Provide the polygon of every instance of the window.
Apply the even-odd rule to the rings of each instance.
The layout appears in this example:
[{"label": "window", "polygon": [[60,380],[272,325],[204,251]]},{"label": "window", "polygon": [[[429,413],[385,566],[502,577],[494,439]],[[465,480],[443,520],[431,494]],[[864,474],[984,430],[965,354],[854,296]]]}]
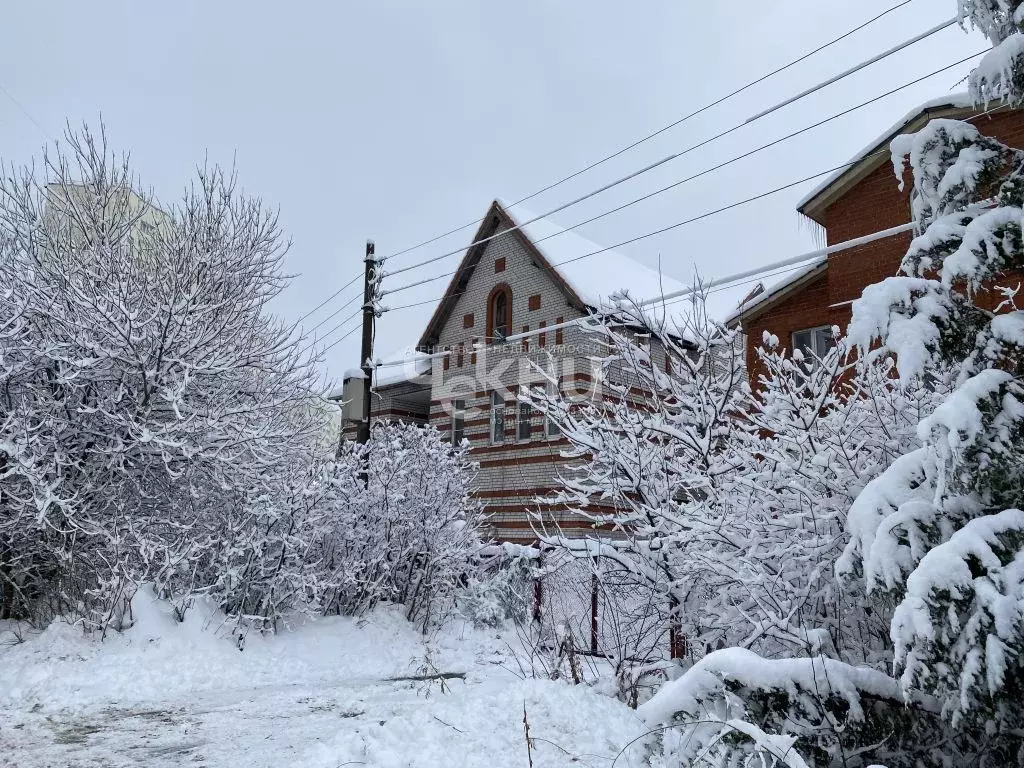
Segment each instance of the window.
[{"label": "window", "polygon": [[504,442],[504,431],[505,405],[503,397],[499,392],[492,392],[491,403],[491,442],[494,444],[499,444]]},{"label": "window", "polygon": [[452,445],[459,445],[465,437],[465,400],[455,400],[453,403],[452,418]]},{"label": "window", "polygon": [[488,324],[487,331],[488,342],[492,343],[504,341],[511,333],[511,323],[512,295],[511,290],[507,284],[501,284],[493,289],[488,300],[487,315]]},{"label": "window", "polygon": [[817,358],[824,357],[835,344],[835,340],[830,326],[823,326],[794,332],[792,336],[793,349],[801,352],[809,362]]},{"label": "window", "polygon": [[[555,345],[559,346],[564,344],[563,328],[556,328],[555,333]],[[559,316],[555,320],[556,327],[564,322],[564,317]]]},{"label": "window", "polygon": [[[556,437],[562,434],[560,427],[548,416],[545,417],[545,434],[549,437]],[[554,383],[549,383],[547,386],[547,393],[550,399],[559,396],[559,389]]]},{"label": "window", "polygon": [[526,402],[518,402],[518,409],[517,438],[520,441],[530,441],[532,434],[532,425],[533,409],[531,404]]}]

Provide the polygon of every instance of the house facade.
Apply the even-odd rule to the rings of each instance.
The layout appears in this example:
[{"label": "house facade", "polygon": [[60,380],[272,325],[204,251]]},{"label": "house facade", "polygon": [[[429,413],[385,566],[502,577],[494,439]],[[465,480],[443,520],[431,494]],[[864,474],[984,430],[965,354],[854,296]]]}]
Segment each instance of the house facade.
[{"label": "house facade", "polygon": [[[432,425],[455,441],[468,439],[471,459],[480,465],[472,491],[485,507],[492,533],[499,540],[522,543],[536,541],[538,525],[571,535],[595,528],[592,519],[537,500],[562,487],[559,478],[573,464],[561,454],[569,445],[555,424],[517,398],[523,388],[542,387],[576,399],[603,398],[597,360],[604,351],[598,338],[577,323],[602,307],[609,296],[624,289],[638,301],[681,289],[682,285],[624,256],[603,248],[548,221],[520,213],[514,217],[500,201],[493,202],[420,338],[416,352],[378,368],[372,390],[371,421],[388,420]],[[610,510],[597,501],[584,509],[596,515]],[[664,353],[656,349],[653,354],[664,364]],[[347,425],[347,435],[354,435],[354,425]]]},{"label": "house facade", "polygon": [[[766,331],[776,336],[784,348],[823,351],[828,346],[833,325],[845,332],[851,318],[851,306],[866,287],[896,274],[912,239],[912,232],[907,231],[836,252],[812,262],[786,279],[747,298],[728,321],[739,325],[747,336],[746,363],[751,380],[755,382],[759,371],[756,351]],[[849,166],[827,179],[800,202],[798,211],[823,229],[826,245],[832,247],[911,223],[912,178],[909,169],[905,170],[903,190],[894,174],[888,147],[897,135],[919,131],[932,119],[945,118],[969,121],[983,133],[1014,147],[1024,147],[1024,111],[1005,108],[984,111],[973,107],[967,95],[955,95],[930,102],[917,109],[867,147]],[[981,299],[994,307],[999,300],[992,295]]]}]

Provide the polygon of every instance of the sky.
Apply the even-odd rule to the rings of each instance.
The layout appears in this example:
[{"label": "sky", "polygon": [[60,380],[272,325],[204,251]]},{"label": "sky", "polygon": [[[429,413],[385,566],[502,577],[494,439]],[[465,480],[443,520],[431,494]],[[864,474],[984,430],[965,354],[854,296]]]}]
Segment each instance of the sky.
[{"label": "sky", "polygon": [[[105,123],[113,149],[130,152],[134,172],[163,200],[177,198],[204,159],[236,167],[244,191],[279,209],[281,226],[292,241],[284,270],[295,277],[273,307],[285,320],[297,320],[360,273],[367,238],[383,257],[480,218],[493,198],[518,200],[792,60],[900,2],[892,0],[695,3],[659,0],[625,4],[611,0],[520,0],[512,5],[481,2],[269,2],[265,0],[159,3],[39,0],[5,7],[6,40],[0,48],[0,158],[6,166],[30,163],[67,125]],[[962,89],[968,62],[731,166],[579,228],[596,243],[611,245],[840,165],[923,101]],[[530,210],[543,213],[744,121],[748,117],[933,26],[956,13],[956,0],[912,0],[877,23],[778,76],[527,203]],[[551,217],[565,228],[888,91],[986,48],[982,36],[955,27],[706,146]],[[795,212],[796,203],[815,184],[811,182],[620,249],[682,282],[720,277],[817,248],[819,233]],[[430,304],[387,313],[379,319],[376,351],[381,358],[417,340],[432,311]],[[471,227],[388,261],[393,270],[467,245],[475,230]],[[325,371],[335,378],[359,363],[357,331],[325,352]],[[384,282],[393,287],[454,269],[460,257],[454,256]],[[385,299],[392,306],[435,299],[447,283],[442,280]],[[310,327],[361,290],[361,280],[305,322]],[[322,342],[330,345],[359,322],[354,317]],[[324,334],[355,310],[355,303],[317,331]]]}]

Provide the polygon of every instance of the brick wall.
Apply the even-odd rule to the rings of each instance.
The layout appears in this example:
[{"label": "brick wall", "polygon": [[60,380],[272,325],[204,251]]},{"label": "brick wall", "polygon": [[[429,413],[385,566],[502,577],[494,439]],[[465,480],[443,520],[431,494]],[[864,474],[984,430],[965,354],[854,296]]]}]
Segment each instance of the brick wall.
[{"label": "brick wall", "polygon": [[[757,372],[755,349],[762,344],[762,332],[768,330],[778,337],[782,346],[790,349],[792,332],[823,325],[838,325],[844,333],[850,320],[850,302],[860,296],[864,288],[896,274],[911,240],[911,235],[907,233],[829,255],[827,271],[820,279],[808,284],[749,321],[744,329],[747,333],[747,361],[752,380],[756,380]],[[827,208],[824,215],[827,243],[833,245],[907,223],[911,220],[910,203],[910,172],[905,173],[905,189],[901,191],[890,162],[885,161]],[[1024,111],[1012,111],[975,119],[974,124],[983,132],[1013,147],[1024,147]],[[980,305],[994,308],[999,299],[991,294],[979,298]]]},{"label": "brick wall", "polygon": [[[514,334],[584,317],[582,311],[571,305],[545,266],[537,262],[518,237],[511,235],[490,240],[438,337],[438,348],[455,350],[447,369],[442,365],[433,366],[430,423],[448,435],[452,429],[451,402],[456,399],[464,400],[468,411],[465,418],[465,435],[471,445],[470,457],[480,465],[472,488],[490,515],[491,534],[505,541],[530,542],[536,539],[528,514],[539,509],[545,520],[573,530],[590,524],[560,508],[539,507],[535,500],[561,485],[560,478],[570,464],[559,453],[568,446],[564,439],[546,437],[544,415],[534,412],[529,439],[518,438],[516,386],[540,384],[544,379],[532,370],[535,364],[547,366],[553,362],[563,379],[586,381],[592,368],[588,357],[598,351],[592,339],[577,328],[545,332],[543,339],[536,335],[522,342],[486,345],[474,355],[473,344],[486,342],[487,301],[496,285],[503,282],[511,288],[511,330]],[[505,387],[504,443],[494,444],[491,438],[491,392]],[[472,327],[467,329],[466,316],[473,315]]]}]

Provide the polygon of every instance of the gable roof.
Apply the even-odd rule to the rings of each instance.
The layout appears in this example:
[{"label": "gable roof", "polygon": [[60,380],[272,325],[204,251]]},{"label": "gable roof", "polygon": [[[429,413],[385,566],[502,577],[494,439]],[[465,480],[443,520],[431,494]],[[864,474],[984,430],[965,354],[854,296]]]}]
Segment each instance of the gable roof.
[{"label": "gable roof", "polygon": [[880,150],[886,150],[893,139],[898,135],[917,131],[934,118],[961,118],[979,114],[983,111],[976,108],[968,93],[956,93],[933,99],[914,109],[852,158],[849,164],[829,176],[807,194],[797,205],[797,210],[820,225],[824,226],[826,209],[852,187],[882,165],[891,162],[887,153],[877,154]]},{"label": "gable roof", "polygon": [[435,343],[490,241],[479,243],[502,230],[511,230],[499,236],[515,237],[539,267],[545,270],[570,304],[582,312],[601,307],[603,299],[625,290],[638,299],[654,298],[660,294],[683,290],[683,284],[643,265],[628,256],[597,245],[579,234],[522,210],[514,217],[502,201],[496,199],[492,203],[471,242],[476,244],[468,248],[419,340],[422,349]]}]

